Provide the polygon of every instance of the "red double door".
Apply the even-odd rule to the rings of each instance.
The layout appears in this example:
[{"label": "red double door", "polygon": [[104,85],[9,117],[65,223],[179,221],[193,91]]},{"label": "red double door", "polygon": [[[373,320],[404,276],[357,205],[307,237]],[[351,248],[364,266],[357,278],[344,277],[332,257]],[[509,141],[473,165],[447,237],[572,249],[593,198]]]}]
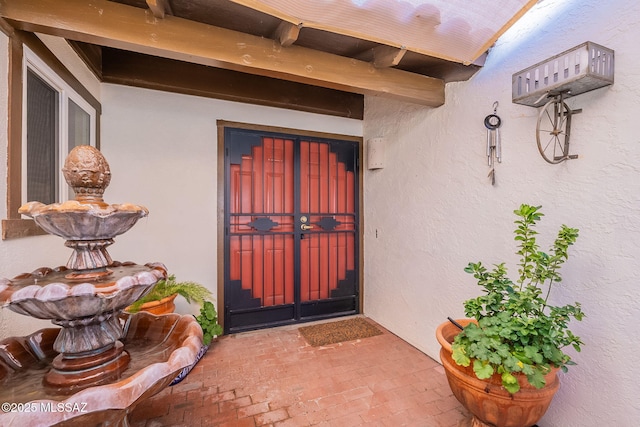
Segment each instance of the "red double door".
[{"label": "red double door", "polygon": [[226,189],[225,200],[225,288],[224,293],[225,329],[228,333],[355,313],[359,312],[358,293],[358,195],[357,176],[358,142],[303,137],[230,128],[225,130]]}]

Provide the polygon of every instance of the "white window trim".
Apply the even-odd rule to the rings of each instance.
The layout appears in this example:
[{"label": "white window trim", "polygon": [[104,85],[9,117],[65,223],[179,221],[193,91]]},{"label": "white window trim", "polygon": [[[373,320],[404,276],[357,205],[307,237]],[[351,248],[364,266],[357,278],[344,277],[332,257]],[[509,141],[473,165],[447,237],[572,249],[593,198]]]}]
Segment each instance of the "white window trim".
[{"label": "white window trim", "polygon": [[58,161],[58,170],[60,181],[58,187],[58,200],[62,202],[69,199],[69,187],[64,182],[61,171],[68,151],[68,125],[69,119],[68,108],[70,99],[90,116],[89,142],[92,146],[96,147],[96,133],[97,113],[95,109],[30,49],[24,44],[23,65],[23,83],[22,88],[23,92],[22,137],[22,203],[28,202],[27,197],[27,71],[31,70],[59,93],[58,104],[59,117],[58,136],[60,155]]}]

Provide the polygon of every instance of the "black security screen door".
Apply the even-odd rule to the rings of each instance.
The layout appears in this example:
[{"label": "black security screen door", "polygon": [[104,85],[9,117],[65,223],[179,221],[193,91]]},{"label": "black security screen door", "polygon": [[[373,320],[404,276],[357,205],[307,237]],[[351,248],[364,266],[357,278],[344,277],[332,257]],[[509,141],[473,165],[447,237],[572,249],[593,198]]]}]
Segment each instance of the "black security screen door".
[{"label": "black security screen door", "polygon": [[224,302],[226,333],[357,313],[359,296],[357,264],[359,247],[358,226],[358,179],[357,175],[358,147],[357,142],[312,138],[240,129],[226,128],[225,133],[225,276]]}]

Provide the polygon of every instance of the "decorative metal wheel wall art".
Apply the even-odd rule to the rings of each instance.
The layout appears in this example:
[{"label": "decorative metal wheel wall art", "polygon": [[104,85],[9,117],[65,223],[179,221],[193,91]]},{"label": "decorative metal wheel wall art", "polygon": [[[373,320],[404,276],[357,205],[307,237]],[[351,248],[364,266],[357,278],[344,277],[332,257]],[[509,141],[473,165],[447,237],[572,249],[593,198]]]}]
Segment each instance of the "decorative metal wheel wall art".
[{"label": "decorative metal wheel wall art", "polygon": [[514,74],[512,80],[512,102],[537,108],[543,106],[539,112],[536,129],[536,140],[539,152],[545,161],[552,164],[557,164],[570,159],[577,159],[578,155],[569,153],[572,115],[581,112],[581,109],[571,109],[565,101],[569,97],[577,95],[613,84],[614,80],[614,51],[591,42],[584,43]]},{"label": "decorative metal wheel wall art", "polygon": [[571,119],[572,115],[580,112],[583,110],[573,110],[563,101],[568,91],[562,91],[558,93],[554,92],[549,92],[548,97],[552,98],[540,109],[536,129],[536,138],[538,149],[543,159],[549,163],[554,164],[570,159],[574,159],[578,158],[578,154],[569,154]]}]

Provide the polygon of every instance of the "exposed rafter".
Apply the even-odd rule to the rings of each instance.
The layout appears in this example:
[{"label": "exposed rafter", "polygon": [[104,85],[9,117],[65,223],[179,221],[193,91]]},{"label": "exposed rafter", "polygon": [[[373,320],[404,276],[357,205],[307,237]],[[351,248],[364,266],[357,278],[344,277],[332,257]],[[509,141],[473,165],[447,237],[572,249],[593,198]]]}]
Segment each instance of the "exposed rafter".
[{"label": "exposed rafter", "polygon": [[79,41],[163,57],[299,82],[324,87],[364,94],[384,96],[433,107],[444,104],[444,82],[438,79],[390,68],[376,68],[365,62],[294,45],[284,48],[275,41],[176,17],[160,20],[149,19],[145,10],[104,0],[0,0],[0,14],[18,28],[28,31],[40,32]]},{"label": "exposed rafter", "polygon": [[388,46],[380,46],[373,49],[373,56],[374,58],[373,63],[376,68],[383,68],[390,67],[398,65],[405,54],[407,49],[403,48],[399,49]]},{"label": "exposed rafter", "polygon": [[285,21],[282,21],[276,30],[274,36],[279,41],[282,46],[289,46],[293,44],[297,40],[299,35],[300,29],[297,25],[294,25]]},{"label": "exposed rafter", "polygon": [[369,1],[341,0],[322,1],[314,0],[228,0],[307,29],[314,29],[399,48],[403,46],[410,52],[467,65],[474,63],[490,46],[528,10],[540,0],[505,0],[497,1],[442,0],[422,1],[390,0],[373,0]]},{"label": "exposed rafter", "polygon": [[147,5],[152,12],[155,17],[163,20],[166,14],[172,15],[173,14],[170,3],[170,0],[146,0]]}]

